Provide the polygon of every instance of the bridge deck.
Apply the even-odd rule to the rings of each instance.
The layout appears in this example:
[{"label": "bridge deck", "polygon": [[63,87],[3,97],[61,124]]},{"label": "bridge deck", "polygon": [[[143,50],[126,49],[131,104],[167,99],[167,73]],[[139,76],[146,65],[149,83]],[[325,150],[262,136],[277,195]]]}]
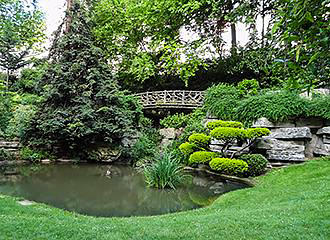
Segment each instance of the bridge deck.
[{"label": "bridge deck", "polygon": [[164,90],[166,91],[159,91],[147,92],[136,94],[140,99],[144,109],[168,108],[185,109],[192,109],[203,106],[204,96],[204,91],[196,91],[174,90],[170,91]]}]

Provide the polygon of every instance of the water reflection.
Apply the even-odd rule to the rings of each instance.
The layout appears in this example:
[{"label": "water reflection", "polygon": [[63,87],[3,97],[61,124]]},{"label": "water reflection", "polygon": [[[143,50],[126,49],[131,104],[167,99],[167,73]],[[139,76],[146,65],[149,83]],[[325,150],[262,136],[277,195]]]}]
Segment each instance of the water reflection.
[{"label": "water reflection", "polygon": [[[48,204],[60,208],[88,215],[109,217],[110,216],[136,216],[155,215],[197,208],[208,205],[221,193],[244,187],[238,184],[217,182],[200,176],[196,176],[192,184],[184,186],[175,190],[159,190],[146,187],[142,174],[136,172],[133,168],[126,166],[117,166],[95,165],[86,164],[84,165],[51,165],[34,171],[22,170],[26,173],[22,175],[0,175],[0,192],[11,195],[17,196],[21,196],[27,199]],[[218,192],[214,191],[215,187]]]}]

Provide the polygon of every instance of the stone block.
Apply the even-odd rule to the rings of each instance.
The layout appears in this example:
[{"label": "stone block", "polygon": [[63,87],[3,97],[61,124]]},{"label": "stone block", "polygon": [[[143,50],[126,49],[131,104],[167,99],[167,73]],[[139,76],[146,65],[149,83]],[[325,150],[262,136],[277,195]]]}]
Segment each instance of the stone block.
[{"label": "stone block", "polygon": [[275,131],[272,131],[272,132],[269,137],[269,138],[282,139],[286,140],[286,139],[290,140],[291,139],[310,139],[312,138],[312,134],[311,133],[310,128],[306,127],[297,127],[293,128],[280,128]]},{"label": "stone block", "polygon": [[306,158],[310,158],[314,157],[314,151],[315,147],[319,140],[319,137],[317,135],[313,134],[312,133],[312,138],[309,142],[309,140],[307,141],[306,139],[305,146],[305,154]]},{"label": "stone block", "polygon": [[323,119],[319,118],[312,117],[308,118],[299,118],[296,122],[296,127],[301,127],[318,128],[322,128],[323,126]]},{"label": "stone block", "polygon": [[174,128],[163,128],[165,129],[160,129],[159,132],[162,137],[168,139],[175,139],[176,135],[176,129]]},{"label": "stone block", "polygon": [[325,134],[330,135],[330,127],[324,127],[320,129],[316,132],[318,133],[316,134],[321,135]]},{"label": "stone block", "polygon": [[294,151],[281,149],[282,150],[268,150],[266,151],[267,157],[269,160],[284,161],[304,161],[305,159],[305,155],[304,151],[305,147],[304,146],[300,146],[299,152],[298,150]]},{"label": "stone block", "polygon": [[324,135],[323,136],[323,143],[326,144],[330,144],[330,136]]},{"label": "stone block", "polygon": [[330,156],[330,144],[324,144],[322,140],[323,139],[319,139],[315,147],[314,152],[317,155]]},{"label": "stone block", "polygon": [[252,127],[257,128],[255,127],[262,128],[271,128],[269,129],[278,128],[290,128],[295,127],[295,123],[292,121],[282,122],[274,123],[270,121],[266,118],[265,119],[264,117],[257,120],[253,123]]}]

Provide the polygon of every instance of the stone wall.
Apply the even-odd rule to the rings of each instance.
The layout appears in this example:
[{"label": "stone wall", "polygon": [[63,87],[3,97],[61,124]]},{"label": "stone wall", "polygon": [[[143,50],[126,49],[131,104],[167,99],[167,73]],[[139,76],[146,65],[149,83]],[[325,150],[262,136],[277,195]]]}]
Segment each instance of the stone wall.
[{"label": "stone wall", "polygon": [[[264,137],[258,140],[256,145],[250,150],[255,153],[261,153],[270,161],[273,166],[282,165],[286,165],[292,163],[302,162],[313,157],[324,156],[330,156],[330,121],[319,118],[301,118],[279,123],[274,123],[265,118],[260,118],[254,123],[252,127],[264,127],[270,129],[272,133],[270,136]],[[222,147],[220,141],[211,141],[211,150],[216,151],[220,151],[221,147]],[[208,119],[205,120],[205,124],[208,122],[218,120],[212,116],[208,116]],[[243,146],[233,146],[231,150],[238,150]]]},{"label": "stone wall", "polygon": [[16,155],[20,154],[19,153],[20,145],[18,140],[8,141],[9,140],[0,139],[0,149],[5,149],[7,151],[11,152]]}]

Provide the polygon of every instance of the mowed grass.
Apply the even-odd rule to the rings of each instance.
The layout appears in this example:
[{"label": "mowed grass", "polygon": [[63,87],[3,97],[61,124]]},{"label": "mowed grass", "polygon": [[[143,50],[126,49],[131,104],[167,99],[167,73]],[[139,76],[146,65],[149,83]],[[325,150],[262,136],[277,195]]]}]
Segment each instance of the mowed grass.
[{"label": "mowed grass", "polygon": [[40,204],[29,206],[20,206],[15,198],[6,196],[0,196],[0,239],[120,239],[196,239],[200,240],[209,239],[301,239],[330,239],[330,160],[314,160],[302,165],[292,166],[288,168],[273,171],[264,176],[257,178],[257,187],[231,192],[220,197],[209,207],[202,209],[160,216],[146,217],[116,218],[98,218],[79,215]]}]

